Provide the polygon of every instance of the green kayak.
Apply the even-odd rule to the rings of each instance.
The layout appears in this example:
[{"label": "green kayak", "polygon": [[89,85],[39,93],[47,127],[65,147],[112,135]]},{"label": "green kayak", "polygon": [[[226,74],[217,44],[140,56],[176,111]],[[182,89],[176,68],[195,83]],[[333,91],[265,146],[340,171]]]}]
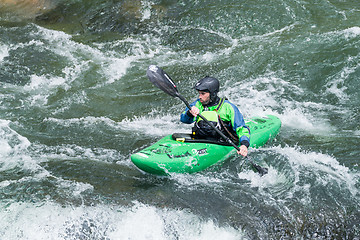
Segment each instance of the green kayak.
[{"label": "green kayak", "polygon": [[[214,164],[222,162],[235,152],[235,148],[227,143],[210,141],[203,139],[193,139],[190,134],[176,133],[164,137],[154,144],[132,155],[131,160],[139,169],[152,174],[163,175],[167,175],[171,173],[194,173],[205,169]],[[250,128],[251,134],[250,143],[250,147],[255,148],[261,147],[269,141],[275,138],[279,131],[281,126],[281,122],[279,118],[273,115],[269,115],[265,117],[255,117],[246,121],[246,125]]]}]

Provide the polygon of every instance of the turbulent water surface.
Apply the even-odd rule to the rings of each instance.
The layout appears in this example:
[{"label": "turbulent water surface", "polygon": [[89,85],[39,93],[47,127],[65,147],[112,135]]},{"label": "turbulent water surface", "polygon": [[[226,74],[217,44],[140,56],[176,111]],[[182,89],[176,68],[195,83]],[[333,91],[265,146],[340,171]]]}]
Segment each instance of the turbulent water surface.
[{"label": "turbulent water surface", "polygon": [[[25,0],[19,1],[1,0],[0,5],[0,239],[360,239],[360,130],[359,126],[360,102],[360,2],[356,0],[199,1],[141,0],[98,1],[92,0]],[[146,77],[146,69],[151,63],[162,67],[173,79],[184,97],[190,101],[196,100],[196,92],[191,88],[197,80],[206,75],[217,77],[221,82],[221,95],[226,96],[239,107],[245,118],[270,114],[278,116],[282,122],[281,132],[274,141],[259,149],[250,149],[249,155],[253,161],[267,164],[270,172],[262,177],[250,169],[240,167],[243,160],[234,155],[222,164],[196,174],[174,174],[168,177],[158,177],[141,172],[130,162],[130,155],[152,144],[169,133],[190,131],[191,126],[179,123],[179,115],[185,107],[182,102],[165,94],[153,86]]]}]

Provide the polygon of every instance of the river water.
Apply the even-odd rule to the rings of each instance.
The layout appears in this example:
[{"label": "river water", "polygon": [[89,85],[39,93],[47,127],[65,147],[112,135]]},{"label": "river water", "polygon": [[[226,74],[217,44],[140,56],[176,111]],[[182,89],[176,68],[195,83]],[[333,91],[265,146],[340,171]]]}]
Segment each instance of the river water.
[{"label": "river water", "polygon": [[[360,102],[360,2],[356,0],[195,1],[147,0],[98,1],[92,0],[50,1],[3,1],[0,11],[0,239],[360,239],[360,130],[359,126]],[[190,101],[196,100],[196,92],[191,88],[197,80],[206,75],[217,77],[222,82],[220,95],[226,96],[239,107],[245,118],[270,114],[278,116],[282,122],[281,131],[274,141],[259,149],[249,149],[249,156],[255,162],[267,164],[270,173],[262,177],[249,169],[241,169],[243,160],[234,155],[222,164],[192,175],[174,174],[168,177],[158,177],[141,172],[130,162],[130,155],[154,143],[166,134],[190,131],[190,126],[179,123],[179,116],[185,106],[180,100],[170,97],[152,85],[146,77],[146,68],[152,64],[160,66],[173,78],[183,96]]]}]

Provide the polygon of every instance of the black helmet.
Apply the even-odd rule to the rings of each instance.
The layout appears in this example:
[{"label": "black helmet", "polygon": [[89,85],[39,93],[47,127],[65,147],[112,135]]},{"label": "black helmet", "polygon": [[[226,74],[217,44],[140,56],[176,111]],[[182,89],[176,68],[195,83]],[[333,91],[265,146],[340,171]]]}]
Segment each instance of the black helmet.
[{"label": "black helmet", "polygon": [[220,86],[218,79],[212,77],[206,76],[207,77],[203,78],[197,82],[194,88],[198,91],[207,91],[210,93],[210,97],[211,101],[212,101],[216,100],[217,96],[217,94],[219,91],[219,84]]}]

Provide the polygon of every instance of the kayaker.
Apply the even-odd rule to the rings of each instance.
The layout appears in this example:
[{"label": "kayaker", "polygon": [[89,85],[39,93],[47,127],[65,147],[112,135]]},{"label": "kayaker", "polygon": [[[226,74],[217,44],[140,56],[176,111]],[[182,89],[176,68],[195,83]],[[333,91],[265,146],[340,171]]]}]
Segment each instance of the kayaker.
[{"label": "kayaker", "polygon": [[212,123],[236,144],[240,145],[240,150],[236,152],[246,157],[250,140],[250,129],[246,126],[242,115],[237,107],[225,98],[218,97],[220,82],[215,78],[207,76],[198,81],[194,88],[199,92],[199,98],[190,105],[191,109],[186,108],[184,112],[182,113],[180,118],[181,122],[189,124],[194,123],[193,134],[194,138],[205,138],[219,141],[223,141],[218,133],[213,129],[204,121],[198,117],[199,113]]}]

